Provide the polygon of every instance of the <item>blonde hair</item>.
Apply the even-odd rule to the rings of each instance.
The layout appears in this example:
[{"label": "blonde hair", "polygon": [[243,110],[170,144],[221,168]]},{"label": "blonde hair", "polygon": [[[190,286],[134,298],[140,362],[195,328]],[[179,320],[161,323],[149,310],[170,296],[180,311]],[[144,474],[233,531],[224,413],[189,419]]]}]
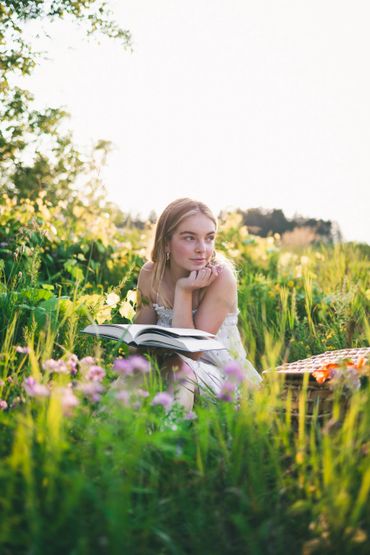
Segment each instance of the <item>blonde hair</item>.
[{"label": "blonde hair", "polygon": [[173,233],[181,222],[186,218],[201,213],[208,217],[215,225],[217,230],[217,220],[213,213],[204,203],[187,198],[181,198],[174,201],[167,206],[162,213],[157,222],[153,248],[151,254],[151,259],[154,264],[154,269],[152,281],[152,290],[158,292],[160,284],[165,272],[167,262],[166,257],[166,243],[170,240]]}]

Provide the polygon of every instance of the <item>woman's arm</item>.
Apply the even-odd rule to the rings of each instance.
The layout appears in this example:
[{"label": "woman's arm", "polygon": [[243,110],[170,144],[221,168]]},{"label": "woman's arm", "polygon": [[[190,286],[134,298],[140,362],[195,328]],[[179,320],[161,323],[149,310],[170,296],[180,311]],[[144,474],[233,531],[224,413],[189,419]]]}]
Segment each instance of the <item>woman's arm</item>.
[{"label": "woman's arm", "polygon": [[157,321],[157,316],[152,304],[151,297],[151,282],[153,266],[153,262],[147,262],[141,269],[139,275],[137,286],[138,297],[136,313],[134,320],[135,323],[140,324],[155,324]]},{"label": "woman's arm", "polygon": [[210,286],[210,284],[216,280],[221,272],[221,267],[218,265],[214,266],[206,267],[198,271],[191,271],[188,277],[178,279],[175,289],[172,323],[173,327],[194,328],[196,327],[193,317],[192,308],[193,293],[198,289],[201,289]]},{"label": "woman's arm", "polygon": [[233,312],[237,309],[237,283],[236,278],[233,272],[229,267],[225,265],[222,272],[214,282],[208,287],[196,314],[194,319],[196,328],[216,334],[228,313]]}]

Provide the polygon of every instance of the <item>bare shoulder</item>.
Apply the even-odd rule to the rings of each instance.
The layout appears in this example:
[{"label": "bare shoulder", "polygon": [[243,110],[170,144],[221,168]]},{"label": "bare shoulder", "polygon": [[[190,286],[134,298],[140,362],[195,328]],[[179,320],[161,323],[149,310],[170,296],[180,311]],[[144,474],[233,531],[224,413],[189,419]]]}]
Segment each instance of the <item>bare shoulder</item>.
[{"label": "bare shoulder", "polygon": [[138,281],[138,289],[140,290],[141,294],[149,298],[150,298],[151,294],[152,279],[154,267],[154,263],[148,260],[142,267],[139,274]]},{"label": "bare shoulder", "polygon": [[222,271],[216,280],[212,283],[211,287],[218,289],[230,288],[232,291],[236,290],[237,284],[237,280],[234,272],[232,268],[227,264],[223,264]]}]

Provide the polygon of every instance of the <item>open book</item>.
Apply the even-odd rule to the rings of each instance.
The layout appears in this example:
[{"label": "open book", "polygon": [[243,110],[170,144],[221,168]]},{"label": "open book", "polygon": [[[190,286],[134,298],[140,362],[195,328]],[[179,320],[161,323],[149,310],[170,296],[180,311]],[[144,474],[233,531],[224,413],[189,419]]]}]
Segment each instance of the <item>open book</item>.
[{"label": "open book", "polygon": [[160,348],[191,352],[226,349],[222,343],[215,339],[215,335],[201,330],[188,328],[170,328],[152,324],[148,325],[138,324],[102,324],[100,325],[88,325],[82,332],[100,337],[122,341],[130,345],[136,346]]}]

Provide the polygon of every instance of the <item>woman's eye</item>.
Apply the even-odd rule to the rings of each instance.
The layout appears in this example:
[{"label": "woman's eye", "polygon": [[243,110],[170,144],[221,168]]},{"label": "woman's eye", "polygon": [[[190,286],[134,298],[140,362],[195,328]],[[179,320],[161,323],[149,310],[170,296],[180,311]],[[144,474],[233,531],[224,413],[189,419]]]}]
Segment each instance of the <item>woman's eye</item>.
[{"label": "woman's eye", "polygon": [[193,240],[193,237],[191,236],[185,236],[185,240]]}]

